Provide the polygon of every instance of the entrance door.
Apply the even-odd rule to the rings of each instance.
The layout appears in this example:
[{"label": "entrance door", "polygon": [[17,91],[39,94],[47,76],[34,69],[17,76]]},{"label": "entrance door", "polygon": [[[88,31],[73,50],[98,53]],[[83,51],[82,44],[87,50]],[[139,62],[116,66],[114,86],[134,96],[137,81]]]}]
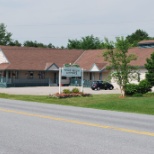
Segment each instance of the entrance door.
[{"label": "entrance door", "polygon": [[52,82],[56,83],[57,79],[57,74],[58,73],[54,72],[54,81]]}]

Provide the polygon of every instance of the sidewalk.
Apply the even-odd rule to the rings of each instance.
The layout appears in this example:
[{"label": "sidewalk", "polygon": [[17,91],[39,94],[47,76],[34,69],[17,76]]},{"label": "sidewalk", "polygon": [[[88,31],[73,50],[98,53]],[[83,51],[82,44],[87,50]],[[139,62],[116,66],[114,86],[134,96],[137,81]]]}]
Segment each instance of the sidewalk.
[{"label": "sidewalk", "polygon": [[[48,95],[53,94],[59,92],[59,87],[12,87],[10,88],[0,88],[0,93],[12,94],[27,95]],[[94,91],[96,90],[91,90],[91,88],[84,87],[83,90],[84,93],[97,94],[120,94],[120,90],[114,90],[116,89],[110,90],[102,90]],[[70,90],[74,88],[76,88],[72,86],[67,87],[66,85],[65,87],[61,87],[61,91],[62,93],[63,89],[70,89]],[[80,90],[81,90],[81,87],[76,87],[77,88]]]}]

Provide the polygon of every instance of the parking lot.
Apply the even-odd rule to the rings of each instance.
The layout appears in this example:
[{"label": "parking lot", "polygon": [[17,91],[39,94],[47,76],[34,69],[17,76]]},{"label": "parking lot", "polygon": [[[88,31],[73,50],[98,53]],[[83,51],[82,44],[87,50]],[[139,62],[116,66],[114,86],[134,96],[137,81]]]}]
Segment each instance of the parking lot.
[{"label": "parking lot", "polygon": [[[49,95],[59,92],[59,87],[57,86],[54,87],[52,86],[48,87],[18,87],[4,88],[0,88],[0,93],[12,94],[29,95]],[[83,91],[84,93],[97,94],[120,94],[120,90],[115,89],[111,90],[91,90],[91,88],[87,87],[85,88],[84,86]],[[61,91],[62,93],[63,89],[70,89],[70,90],[76,87],[71,86],[63,86],[65,87],[61,87]],[[77,87],[80,91],[81,89],[81,87]]]}]

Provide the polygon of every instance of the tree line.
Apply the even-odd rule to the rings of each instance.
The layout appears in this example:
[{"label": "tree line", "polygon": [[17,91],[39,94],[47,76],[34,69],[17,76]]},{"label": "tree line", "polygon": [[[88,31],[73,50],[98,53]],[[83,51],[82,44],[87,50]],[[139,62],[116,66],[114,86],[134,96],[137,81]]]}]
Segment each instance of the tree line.
[{"label": "tree line", "polygon": [[[34,47],[51,48],[61,48],[61,49],[65,48],[70,49],[82,49],[86,50],[89,49],[104,49],[105,47],[105,42],[101,40],[97,37],[95,37],[92,35],[87,36],[83,37],[82,38],[78,40],[79,39],[68,39],[68,42],[66,47],[60,46],[62,47],[56,47],[51,43],[48,44],[48,45],[35,41],[28,40],[23,43],[23,44],[21,43],[17,40],[13,40],[12,37],[12,33],[8,32],[7,31],[7,26],[3,23],[1,23],[0,26],[0,45],[9,46],[17,46]],[[144,40],[154,39],[154,38],[149,36],[148,33],[142,30],[139,29],[130,35],[126,36],[126,40],[127,40],[131,48],[137,46],[138,42]]]},{"label": "tree line", "polygon": [[20,46],[31,47],[35,47],[50,48],[55,48],[55,46],[51,43],[48,44],[48,45],[35,41],[28,40],[23,43],[23,44],[21,43],[17,40],[13,40],[12,37],[12,33],[8,32],[6,28],[7,26],[3,23],[1,23],[0,26],[0,45],[9,46]]}]

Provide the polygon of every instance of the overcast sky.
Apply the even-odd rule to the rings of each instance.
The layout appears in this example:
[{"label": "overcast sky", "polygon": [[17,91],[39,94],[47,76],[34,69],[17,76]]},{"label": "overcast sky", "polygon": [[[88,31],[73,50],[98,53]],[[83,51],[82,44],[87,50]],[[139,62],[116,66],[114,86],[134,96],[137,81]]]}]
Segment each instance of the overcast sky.
[{"label": "overcast sky", "polygon": [[12,38],[22,43],[27,40],[30,40],[40,42],[47,44],[51,43],[56,46],[67,46],[68,39],[81,39],[81,38],[89,35],[93,35],[95,37],[99,37],[101,41],[106,37],[111,40],[115,40],[115,37],[122,36],[126,36],[131,34],[138,29],[146,31],[150,36],[154,37],[154,0],[0,0],[0,23],[4,23],[7,27],[7,31],[12,33]]}]

